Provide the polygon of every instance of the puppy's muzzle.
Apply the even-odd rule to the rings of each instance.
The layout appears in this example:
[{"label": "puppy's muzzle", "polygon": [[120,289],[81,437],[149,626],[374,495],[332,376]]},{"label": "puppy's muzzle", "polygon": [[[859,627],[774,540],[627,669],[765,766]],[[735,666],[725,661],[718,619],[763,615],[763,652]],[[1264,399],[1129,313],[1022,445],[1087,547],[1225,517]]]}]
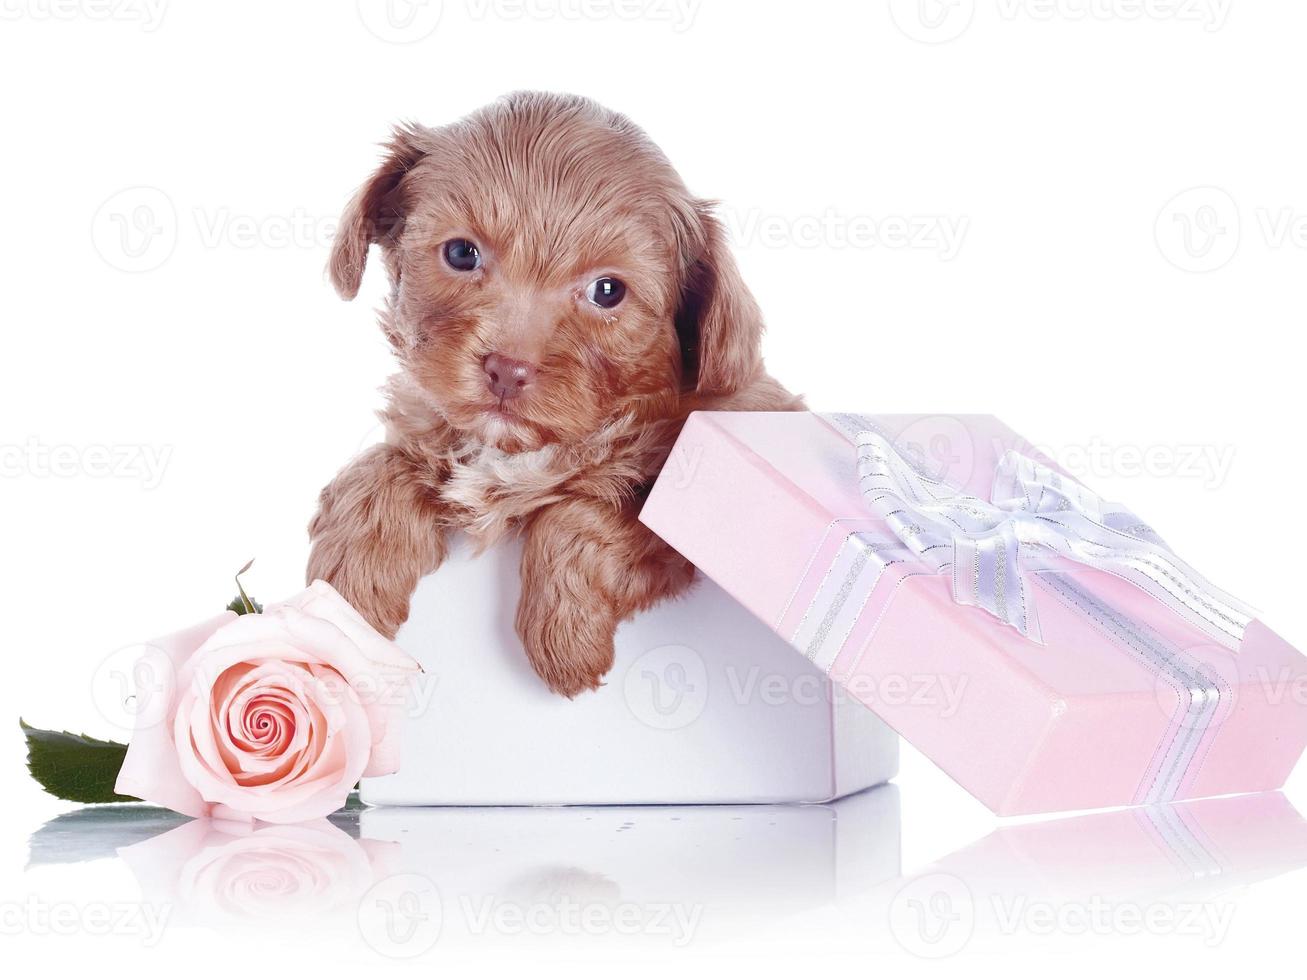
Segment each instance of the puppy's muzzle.
[{"label": "puppy's muzzle", "polygon": [[495,397],[501,400],[514,398],[523,393],[535,380],[538,368],[528,362],[493,353],[486,357],[483,363],[483,369],[487,379],[489,389]]}]

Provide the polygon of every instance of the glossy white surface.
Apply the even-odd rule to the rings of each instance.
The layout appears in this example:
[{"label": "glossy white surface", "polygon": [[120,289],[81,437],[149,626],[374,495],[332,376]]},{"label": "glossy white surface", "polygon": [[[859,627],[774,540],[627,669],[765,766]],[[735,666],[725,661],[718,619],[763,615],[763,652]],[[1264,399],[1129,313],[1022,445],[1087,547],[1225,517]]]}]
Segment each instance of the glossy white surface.
[{"label": "glossy white surface", "polygon": [[1265,917],[1307,867],[1307,823],[1280,793],[1010,824],[915,867],[904,868],[901,792],[887,785],[827,805],[714,807],[382,808],[343,812],[326,821],[288,827],[189,821],[149,807],[90,808],[62,814],[39,827],[27,841],[26,868],[2,883],[26,898],[3,905],[11,949],[34,951],[57,936],[76,945],[98,939],[106,955],[183,962],[204,950],[306,964],[477,963],[482,956],[565,954],[575,963],[598,962],[622,949],[638,949],[643,963],[670,963],[669,956],[754,957],[804,950],[818,963],[837,954],[912,964],[963,954],[1006,954],[1033,946],[1053,953],[1097,956],[1125,943],[1139,955],[1206,956],[1265,935]]}]

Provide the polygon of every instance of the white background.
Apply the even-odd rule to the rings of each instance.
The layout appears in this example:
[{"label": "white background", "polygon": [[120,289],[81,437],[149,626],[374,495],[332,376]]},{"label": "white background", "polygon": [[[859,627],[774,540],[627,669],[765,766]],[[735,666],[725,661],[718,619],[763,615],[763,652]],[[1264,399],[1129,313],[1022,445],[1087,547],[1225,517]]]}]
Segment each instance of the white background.
[{"label": "white background", "polygon": [[[91,688],[97,664],[116,648],[206,616],[231,595],[231,573],[253,555],[255,593],[275,599],[300,586],[316,492],[351,454],[377,437],[372,415],[390,360],[370,312],[384,286],[374,266],[353,305],[338,301],[322,276],[333,223],[395,120],[443,123],[517,87],[583,92],[632,116],[661,144],[695,192],[721,200],[742,266],[770,321],[765,355],[773,372],[820,410],[994,412],[1109,497],[1128,501],[1196,565],[1255,606],[1290,642],[1307,643],[1294,507],[1307,473],[1300,446],[1302,286],[1307,253],[1307,134],[1301,124],[1307,8],[1242,0],[907,0],[885,4],[627,0],[449,0],[411,7],[381,2],[183,4],[161,0],[0,0],[3,346],[0,350],[0,579],[8,676],[1,689],[0,901],[135,901],[134,880],[113,860],[22,872],[29,833],[66,808],[26,782],[16,718],[109,735]],[[752,930],[678,951],[609,935],[550,944],[551,964],[612,973],[737,970],[927,971],[869,902],[759,919]],[[1235,915],[1220,943],[1185,935],[1023,930],[973,941],[958,956],[1004,970],[1008,953],[1073,976],[1125,965],[1224,973],[1287,958],[1297,945],[1307,873],[1287,865],[1278,879],[1221,893]],[[59,961],[85,976],[111,968],[149,977],[232,962],[249,971],[319,961],[322,944],[177,927],[149,951],[132,935],[55,937],[5,928],[5,965],[18,976]],[[903,874],[909,877],[994,828],[995,819],[910,750],[900,778]],[[527,941],[485,939],[424,955],[416,969],[539,969]],[[387,966],[365,945],[329,957],[356,970]],[[1307,807],[1302,769],[1285,793]]]}]

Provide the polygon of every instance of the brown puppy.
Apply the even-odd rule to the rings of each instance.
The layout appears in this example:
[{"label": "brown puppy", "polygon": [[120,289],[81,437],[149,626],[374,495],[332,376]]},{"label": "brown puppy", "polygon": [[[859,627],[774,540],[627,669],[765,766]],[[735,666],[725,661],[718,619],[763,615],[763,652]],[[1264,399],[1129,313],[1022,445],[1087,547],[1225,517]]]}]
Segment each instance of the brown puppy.
[{"label": "brown puppy", "polygon": [[597,686],[612,664],[614,630],[622,619],[688,587],[694,569],[637,521],[638,510],[689,412],[696,410],[797,410],[803,405],[764,372],[760,351],[762,320],[706,203],[691,196],[663,154],[626,118],[579,97],[519,92],[444,128],[397,128],[382,164],[346,208],[331,257],[330,276],[344,298],[356,296],[369,247],[379,243],[392,287],[380,321],[401,368],[388,384],[387,441],[356,459],[323,491],[313,524],[309,577],[328,580],[387,636],[403,623],[416,582],[442,562],[448,531],[464,529],[485,545],[516,529],[525,536],[517,629],[533,666],[550,688],[570,697]]}]

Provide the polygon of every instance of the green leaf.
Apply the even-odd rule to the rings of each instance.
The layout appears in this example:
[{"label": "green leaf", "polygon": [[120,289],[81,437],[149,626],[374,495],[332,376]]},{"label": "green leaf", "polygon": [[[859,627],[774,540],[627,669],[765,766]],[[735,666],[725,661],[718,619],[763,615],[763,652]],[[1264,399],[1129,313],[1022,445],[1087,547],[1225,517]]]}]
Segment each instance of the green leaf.
[{"label": "green leaf", "polygon": [[253,564],[253,558],[236,573],[235,579],[238,589],[238,595],[227,607],[227,611],[232,611],[239,615],[263,612],[263,606],[258,603],[247,594],[239,577],[247,572]]},{"label": "green leaf", "polygon": [[[264,606],[251,597],[245,597],[238,595],[228,605],[226,609],[234,612],[238,615],[244,615],[252,612],[261,614],[264,610]],[[252,608],[246,607],[247,600]]]},{"label": "green leaf", "polygon": [[127,750],[126,744],[95,739],[88,736],[33,728],[20,718],[20,726],[26,739],[28,751],[28,767],[34,779],[49,793],[61,799],[83,803],[98,803],[136,801],[134,797],[114,793],[114,786]]}]

